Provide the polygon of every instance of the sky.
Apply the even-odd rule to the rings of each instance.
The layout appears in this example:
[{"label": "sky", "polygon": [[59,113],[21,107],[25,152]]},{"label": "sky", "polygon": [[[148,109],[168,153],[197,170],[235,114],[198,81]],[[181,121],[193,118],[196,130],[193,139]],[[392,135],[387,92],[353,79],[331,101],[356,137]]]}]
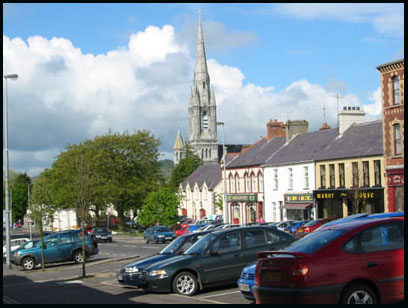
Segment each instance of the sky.
[{"label": "sky", "polygon": [[[366,121],[381,120],[380,74],[375,66],[404,58],[404,3],[325,4],[281,3],[240,4],[200,3],[70,4],[35,3],[25,4],[3,4],[3,75],[17,73],[19,80],[7,82],[8,98],[9,168],[35,176],[52,165],[56,157],[69,144],[75,144],[110,132],[118,133],[148,130],[161,141],[160,151],[162,159],[173,159],[173,148],[178,129],[188,140],[188,103],[193,80],[197,39],[198,16],[201,9],[204,40],[211,85],[214,89],[217,106],[217,121],[225,122],[225,144],[252,144],[267,134],[266,125],[269,120],[308,120],[310,131],[318,130],[324,121],[334,128],[337,124],[337,106],[360,106],[366,113]],[[222,132],[218,131],[218,141],[222,144]],[[3,93],[7,87],[3,77]],[[3,94],[3,115],[5,98]]]}]

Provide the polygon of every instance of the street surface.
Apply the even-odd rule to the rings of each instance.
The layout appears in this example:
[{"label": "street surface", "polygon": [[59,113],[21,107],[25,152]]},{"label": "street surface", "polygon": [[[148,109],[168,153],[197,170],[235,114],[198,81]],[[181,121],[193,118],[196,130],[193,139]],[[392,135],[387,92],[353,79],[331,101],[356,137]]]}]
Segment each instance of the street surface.
[{"label": "street surface", "polygon": [[[206,289],[191,298],[175,294],[161,294],[149,293],[134,287],[123,287],[117,283],[116,274],[122,266],[143,257],[155,254],[163,248],[166,244],[146,244],[141,237],[137,237],[121,235],[113,235],[113,243],[98,243],[99,254],[91,258],[86,265],[86,274],[91,277],[84,279],[79,278],[82,274],[82,265],[69,262],[54,264],[47,264],[44,273],[41,268],[29,272],[23,271],[20,267],[13,265],[11,270],[3,263],[3,303],[42,304],[133,304],[137,303],[154,304],[240,304],[251,303],[241,295],[236,285]],[[23,232],[14,232],[11,238],[24,237]]]}]

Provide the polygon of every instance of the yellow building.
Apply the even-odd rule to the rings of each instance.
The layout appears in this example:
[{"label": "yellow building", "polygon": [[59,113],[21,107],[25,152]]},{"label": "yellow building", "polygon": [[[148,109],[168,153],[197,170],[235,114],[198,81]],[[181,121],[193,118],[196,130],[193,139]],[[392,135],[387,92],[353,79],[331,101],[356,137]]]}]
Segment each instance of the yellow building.
[{"label": "yellow building", "polygon": [[336,138],[327,151],[321,155],[320,159],[316,161],[316,189],[313,195],[315,199],[317,218],[326,217],[334,217],[338,218],[360,213],[375,213],[388,212],[388,207],[386,199],[384,196],[384,186],[386,185],[385,168],[385,163],[382,148],[382,125],[381,121],[374,121],[372,122],[354,124]]}]

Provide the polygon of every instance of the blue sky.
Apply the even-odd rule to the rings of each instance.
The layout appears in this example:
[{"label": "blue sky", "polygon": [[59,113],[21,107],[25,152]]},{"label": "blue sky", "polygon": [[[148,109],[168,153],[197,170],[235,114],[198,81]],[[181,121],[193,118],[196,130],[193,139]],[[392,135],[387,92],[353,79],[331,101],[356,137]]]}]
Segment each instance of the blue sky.
[{"label": "blue sky", "polygon": [[110,129],[114,131],[148,129],[161,139],[163,157],[170,158],[178,128],[182,131],[184,139],[188,138],[188,99],[192,81],[195,57],[198,11],[202,10],[203,30],[211,83],[215,90],[218,120],[226,122],[226,143],[252,143],[266,133],[266,124],[269,119],[305,119],[309,121],[309,130],[317,130],[323,121],[323,105],[326,109],[325,119],[331,125],[336,126],[336,101],[333,95],[338,92],[342,97],[339,104],[363,106],[368,120],[380,119],[380,76],[375,67],[381,64],[403,58],[404,50],[404,4],[266,4],[153,4],[3,4],[3,73],[19,73],[19,81],[8,83],[10,106],[10,167],[34,176],[51,164],[54,157],[69,143],[74,143],[106,133]]}]

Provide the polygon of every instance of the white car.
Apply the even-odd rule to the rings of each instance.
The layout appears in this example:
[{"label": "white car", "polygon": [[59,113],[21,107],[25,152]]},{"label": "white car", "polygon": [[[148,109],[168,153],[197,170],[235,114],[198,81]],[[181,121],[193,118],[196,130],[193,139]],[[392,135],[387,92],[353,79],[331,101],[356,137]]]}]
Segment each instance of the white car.
[{"label": "white car", "polygon": [[[10,245],[11,249],[10,250],[12,251],[18,248],[23,244],[31,240],[27,238],[18,238],[16,239],[11,239],[10,241]],[[5,257],[6,253],[6,245],[4,245],[3,248],[3,254]]]}]

